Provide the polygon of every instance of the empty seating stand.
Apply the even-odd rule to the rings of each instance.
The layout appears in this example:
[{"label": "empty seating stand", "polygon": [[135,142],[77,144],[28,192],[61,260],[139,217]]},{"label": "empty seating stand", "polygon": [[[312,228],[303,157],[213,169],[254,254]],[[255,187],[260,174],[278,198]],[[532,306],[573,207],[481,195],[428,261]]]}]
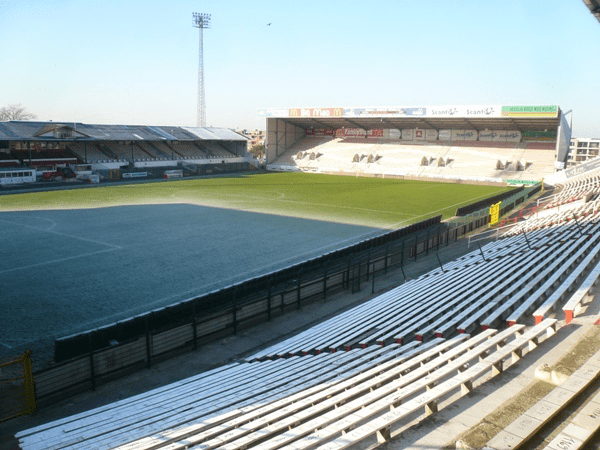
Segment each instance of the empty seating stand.
[{"label": "empty seating stand", "polygon": [[[66,445],[85,442],[89,447],[100,448],[105,444],[107,448],[186,423],[201,417],[210,424],[232,419],[242,412],[247,413],[256,408],[298,392],[309,393],[312,386],[367,369],[393,360],[389,365],[397,364],[405,358],[426,351],[428,347],[415,345],[410,346],[366,349],[352,352],[292,358],[251,364],[246,363],[230,365],[141,395],[18,434],[22,448],[61,448]],[[298,400],[304,394],[300,394],[289,401]]]},{"label": "empty seating stand", "polygon": [[[362,434],[355,435],[348,430],[379,432],[385,434],[390,408],[395,422],[423,409],[430,414],[437,410],[437,400],[452,392],[468,393],[480,377],[491,371],[496,374],[534,348],[539,340],[554,333],[555,320],[548,320],[527,331],[522,324],[500,332],[490,329],[476,336],[460,335],[448,340],[438,338],[423,344],[413,342],[405,346],[393,345],[340,352],[247,363],[236,363],[115,403],[18,433],[20,445],[22,449],[101,448],[145,449],[154,448],[182,449],[197,445],[205,449],[215,448],[238,449],[253,447],[273,449],[288,445],[298,448],[311,448],[339,438],[343,434],[362,440]],[[383,429],[373,429],[383,422]]]},{"label": "empty seating stand", "polygon": [[555,194],[549,203],[544,207],[548,208],[552,208],[579,200],[589,193],[596,194],[600,193],[600,169],[596,169],[584,174],[574,177],[559,185],[557,185],[559,192]]}]

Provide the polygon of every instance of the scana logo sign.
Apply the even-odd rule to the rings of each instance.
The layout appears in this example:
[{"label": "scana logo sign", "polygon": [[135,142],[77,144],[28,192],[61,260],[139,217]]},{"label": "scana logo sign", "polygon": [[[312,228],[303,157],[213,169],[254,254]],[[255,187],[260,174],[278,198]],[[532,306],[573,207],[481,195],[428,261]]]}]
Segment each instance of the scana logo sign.
[{"label": "scana logo sign", "polygon": [[492,115],[496,112],[495,111],[493,107],[485,107],[487,108],[477,109],[467,109],[466,113],[467,115],[482,116],[487,116]]},{"label": "scana logo sign", "polygon": [[447,108],[449,109],[439,110],[432,109],[432,115],[441,115],[452,116],[458,113],[458,109],[456,108]]}]

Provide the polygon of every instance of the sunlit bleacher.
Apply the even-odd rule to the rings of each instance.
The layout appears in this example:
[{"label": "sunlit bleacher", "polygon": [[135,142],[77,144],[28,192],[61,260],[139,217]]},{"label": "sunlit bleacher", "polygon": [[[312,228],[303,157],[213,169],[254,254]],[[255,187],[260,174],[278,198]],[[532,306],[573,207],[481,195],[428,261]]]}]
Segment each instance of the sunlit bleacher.
[{"label": "sunlit bleacher", "polygon": [[397,140],[372,138],[338,138],[306,136],[293,145],[275,160],[272,165],[309,171],[363,173],[433,177],[541,180],[545,176],[554,172],[554,152],[550,148],[554,143],[519,143],[475,141],[431,142],[426,141],[409,143]]},{"label": "sunlit bleacher", "polygon": [[556,186],[557,192],[546,206],[547,208],[551,208],[580,200],[590,195],[590,199],[596,197],[600,192],[600,168],[572,178],[565,182]]}]

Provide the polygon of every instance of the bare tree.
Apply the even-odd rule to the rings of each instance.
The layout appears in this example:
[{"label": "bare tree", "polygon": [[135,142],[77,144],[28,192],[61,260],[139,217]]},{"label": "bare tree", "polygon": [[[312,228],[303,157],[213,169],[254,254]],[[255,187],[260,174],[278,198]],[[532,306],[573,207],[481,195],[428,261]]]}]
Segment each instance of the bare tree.
[{"label": "bare tree", "polygon": [[32,120],[38,117],[34,114],[29,112],[20,104],[13,104],[5,107],[0,107],[0,121],[21,120]]}]

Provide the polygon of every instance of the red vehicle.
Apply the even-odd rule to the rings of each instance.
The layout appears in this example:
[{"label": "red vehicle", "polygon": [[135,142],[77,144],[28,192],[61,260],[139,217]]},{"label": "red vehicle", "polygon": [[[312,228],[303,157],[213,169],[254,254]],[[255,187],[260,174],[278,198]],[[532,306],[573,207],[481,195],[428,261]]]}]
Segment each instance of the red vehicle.
[{"label": "red vehicle", "polygon": [[43,172],[42,179],[46,181],[62,181],[68,179],[76,178],[76,175],[71,168],[67,167],[55,167],[53,171]]}]

